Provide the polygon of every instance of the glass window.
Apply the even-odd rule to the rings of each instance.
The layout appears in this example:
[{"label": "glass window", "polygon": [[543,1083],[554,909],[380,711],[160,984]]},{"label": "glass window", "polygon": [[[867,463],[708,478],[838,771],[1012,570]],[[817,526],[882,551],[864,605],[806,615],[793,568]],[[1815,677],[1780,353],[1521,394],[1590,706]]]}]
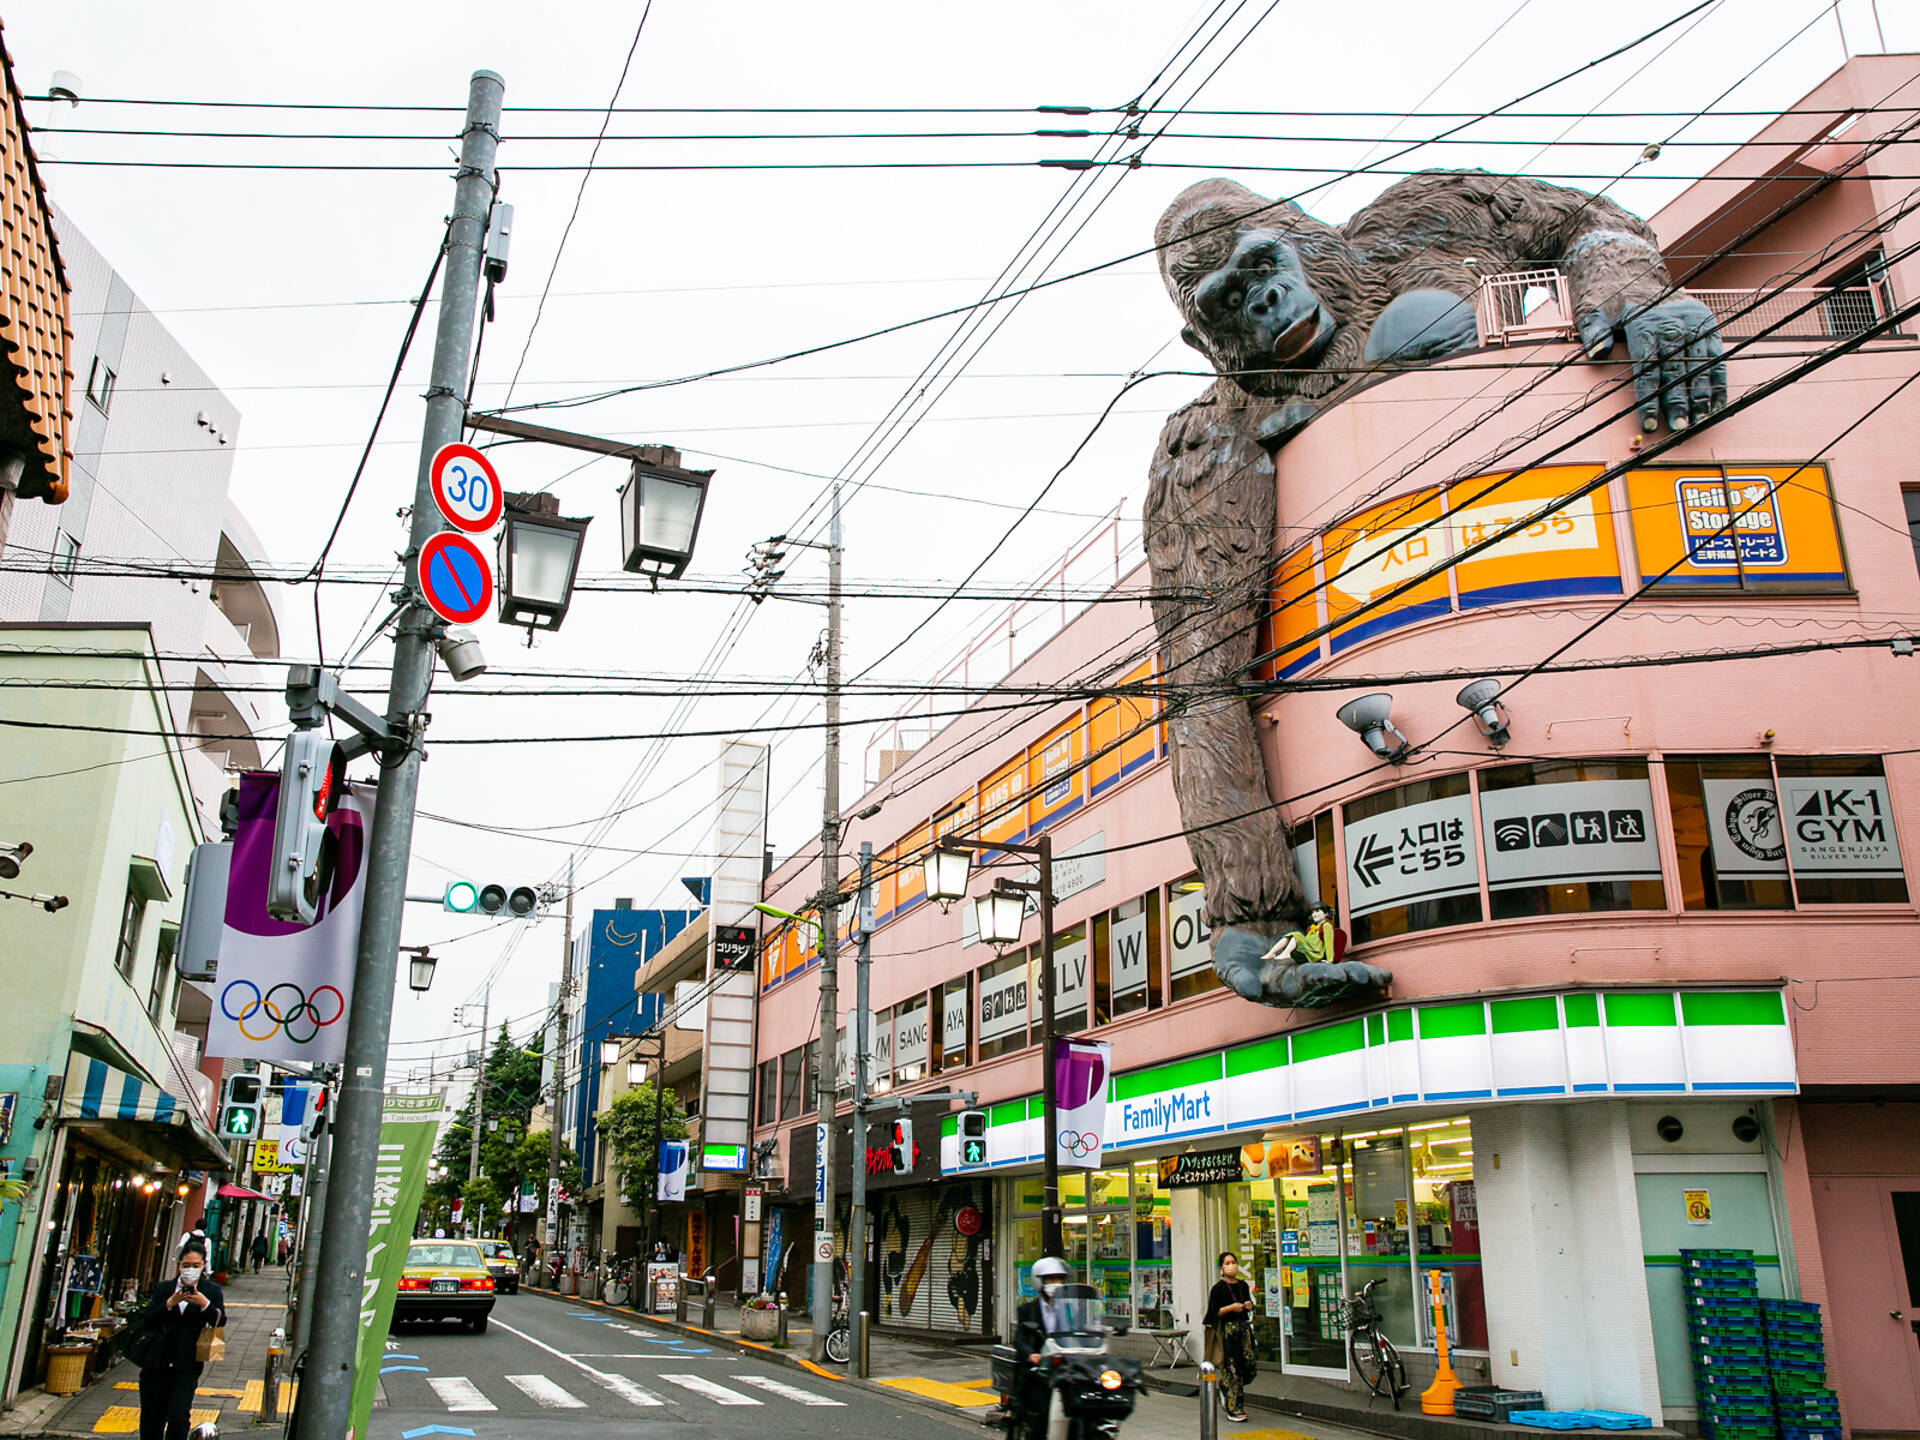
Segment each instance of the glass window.
[{"label": "glass window", "polygon": [[177,927],[163,924],[160,933],[152,979],[148,1007],[150,1018],[157,1024],[161,1024],[170,989],[169,981],[172,975]]},{"label": "glass window", "polygon": [[1347,867],[1354,878],[1346,896],[1351,937],[1356,944],[1392,936],[1481,920],[1479,877],[1474,851],[1469,783],[1466,774],[1454,774],[1397,786],[1345,804],[1342,816]]},{"label": "glass window", "polygon": [[[1057,1033],[1071,1034],[1088,1028],[1089,981],[1091,968],[1087,938],[1088,925],[1084,922],[1056,933],[1054,940],[1054,1018]],[[1034,972],[1029,988],[1033,1001],[1033,1024],[1039,1025],[1042,999],[1037,990],[1039,946],[1034,948]]]},{"label": "glass window", "polygon": [[1168,909],[1171,947],[1169,974],[1171,999],[1180,1000],[1218,988],[1223,984],[1211,964],[1211,935],[1203,916],[1205,897],[1203,884],[1197,872],[1173,883],[1169,889]]},{"label": "glass window", "polygon": [[1162,998],[1160,896],[1157,890],[1123,904],[1094,919],[1094,1024],[1104,1024],[1116,1017],[1139,1010],[1161,1008]]},{"label": "glass window", "polygon": [[[1471,1131],[1467,1118],[1409,1125],[1407,1139],[1411,1162],[1416,1273],[1423,1282],[1428,1271],[1439,1268],[1443,1274],[1443,1299],[1450,1343],[1466,1350],[1486,1350],[1488,1341]],[[1422,1344],[1432,1344],[1430,1312],[1423,1295],[1419,1310]]]},{"label": "glass window", "polygon": [[819,1043],[817,1038],[808,1041],[801,1051],[801,1065],[803,1096],[802,1113],[816,1113],[818,1108],[818,1081]]},{"label": "glass window", "polygon": [[1687,910],[1790,909],[1785,842],[1770,763],[1765,756],[1735,757],[1668,758],[1665,763],[1670,812],[1678,855],[1682,904]]},{"label": "glass window", "polygon": [[979,1059],[983,1061],[1024,1048],[1027,1042],[1029,999],[1028,951],[1017,948],[983,965],[978,972],[977,1026]]},{"label": "glass window", "polygon": [[894,1023],[898,1008],[892,1007],[871,1012],[868,1025],[867,1042],[868,1065],[867,1070],[867,1087],[870,1094],[884,1093],[892,1088],[894,1077],[893,1051],[894,1039]]},{"label": "glass window", "polygon": [[936,1040],[930,1042],[940,1069],[965,1068],[968,1063],[969,1030],[972,1011],[969,999],[969,976],[963,975],[942,985],[936,991],[940,1006],[940,1033]]},{"label": "glass window", "polygon": [[760,1062],[757,1069],[757,1121],[763,1124],[778,1117],[780,1058],[776,1058]]},{"label": "glass window", "polygon": [[929,1010],[926,994],[919,994],[895,1007],[892,1057],[894,1082],[905,1083],[920,1079],[929,1073]]},{"label": "glass window", "polygon": [[107,413],[110,409],[117,378],[116,372],[99,356],[95,356],[91,364],[86,392],[88,399],[103,413]]},{"label": "glass window", "polygon": [[1338,894],[1338,878],[1334,855],[1332,815],[1330,811],[1289,829],[1288,838],[1296,873],[1307,901],[1311,903]]},{"label": "glass window", "polygon": [[1389,1339],[1402,1346],[1414,1344],[1414,1317],[1417,1305],[1409,1262],[1410,1247],[1406,1144],[1399,1130],[1384,1133],[1362,1132],[1342,1137],[1347,1157],[1347,1175],[1343,1189],[1347,1239],[1347,1292],[1354,1295],[1375,1278],[1384,1282],[1373,1291],[1373,1301],[1383,1318],[1382,1329]]},{"label": "glass window", "polygon": [[1163,1328],[1173,1324],[1171,1205],[1171,1192],[1159,1187],[1157,1161],[1137,1162],[1132,1168],[1132,1193],[1135,1323],[1142,1328]]},{"label": "glass window", "polygon": [[1492,918],[1637,909],[1656,910],[1666,908],[1647,763],[1639,759],[1529,763],[1491,768],[1480,773],[1480,808]]},{"label": "glass window", "polygon": [[1793,756],[1777,756],[1789,856],[1799,903],[1905,903],[1908,894],[1883,763],[1879,757]]},{"label": "glass window", "polygon": [[1911,542],[1915,557],[1916,567],[1920,570],[1920,488],[1909,488],[1902,491],[1902,496]]},{"label": "glass window", "polygon": [[139,947],[146,903],[130,880],[125,894],[115,957],[116,966],[122,976],[131,979]]}]

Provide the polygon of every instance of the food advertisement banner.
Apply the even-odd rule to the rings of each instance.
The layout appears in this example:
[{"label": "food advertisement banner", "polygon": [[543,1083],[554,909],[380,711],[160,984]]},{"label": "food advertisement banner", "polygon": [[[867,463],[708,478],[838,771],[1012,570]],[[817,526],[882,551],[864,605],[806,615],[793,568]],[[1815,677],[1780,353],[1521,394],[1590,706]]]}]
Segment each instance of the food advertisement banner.
[{"label": "food advertisement banner", "polygon": [[1698,588],[1843,590],[1849,583],[1826,466],[1810,464],[1651,467],[1629,473],[1626,480],[1641,582],[1667,589]]}]

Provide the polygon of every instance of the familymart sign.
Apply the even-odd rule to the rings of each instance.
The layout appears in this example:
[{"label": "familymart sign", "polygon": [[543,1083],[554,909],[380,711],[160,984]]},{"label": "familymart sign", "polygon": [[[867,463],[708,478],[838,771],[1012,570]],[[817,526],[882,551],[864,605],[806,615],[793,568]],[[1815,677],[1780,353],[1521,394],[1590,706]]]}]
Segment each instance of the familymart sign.
[{"label": "familymart sign", "polygon": [[[1109,1084],[1103,1148],[1117,1150],[1191,1138],[1436,1103],[1491,1103],[1600,1094],[1783,1094],[1798,1090],[1792,1039],[1781,991],[1589,990],[1511,998],[1400,1006],[1116,1076]],[[1037,1095],[988,1107],[987,1166],[1037,1162],[1045,1149],[1041,1099]],[[961,1173],[956,1120],[942,1122],[942,1173]]]}]

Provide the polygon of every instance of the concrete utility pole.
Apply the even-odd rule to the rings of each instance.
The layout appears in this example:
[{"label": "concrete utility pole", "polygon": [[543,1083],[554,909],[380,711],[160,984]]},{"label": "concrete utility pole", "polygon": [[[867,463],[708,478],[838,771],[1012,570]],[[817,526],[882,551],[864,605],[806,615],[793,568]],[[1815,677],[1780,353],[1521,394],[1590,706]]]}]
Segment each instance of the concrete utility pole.
[{"label": "concrete utility pole", "polygon": [[505,81],[488,70],[471,76],[413,504],[408,562],[404,569],[386,717],[390,729],[407,743],[402,757],[382,766],[367,858],[368,876],[337,1110],[333,1166],[316,1291],[328,1301],[317,1305],[301,1400],[300,1440],[347,1440],[367,1259],[366,1238],[373,1230],[374,1188],[402,914],[438,622],[419,592],[412,559],[444,524],[431,493],[431,460],[442,446],[461,439],[467,373],[477,309],[486,230],[495,189],[495,161]]},{"label": "concrete utility pole", "polygon": [[470,1184],[478,1179],[479,1171],[481,1139],[483,1128],[488,1054],[490,990],[483,992],[479,1053],[472,1119],[468,1180]]},{"label": "concrete utility pole", "polygon": [[[560,993],[556,1026],[556,1047],[551,1059],[553,1074],[550,1107],[550,1124],[548,1196],[552,1196],[560,1174],[561,1161],[562,1111],[565,1092],[565,1071],[568,1034],[568,1014],[571,985],[571,956],[573,913],[573,860],[570,855],[568,866],[568,885],[565,910]],[[559,1203],[549,1198],[546,1225],[546,1240],[549,1250],[559,1242]]]},{"label": "concrete utility pole", "polygon": [[[849,1325],[857,1326],[859,1314],[865,1305],[867,1260],[867,1069],[870,1043],[869,1024],[870,931],[873,910],[870,896],[872,844],[862,841],[860,849],[860,889],[855,903],[859,927],[856,968],[854,1092],[852,1138],[849,1249],[850,1280]],[[857,1328],[853,1336],[854,1351],[849,1360],[850,1372],[864,1379]]]},{"label": "concrete utility pole", "polygon": [[834,1263],[831,1242],[835,1195],[832,1155],[837,1092],[837,972],[838,850],[840,839],[840,795],[841,571],[842,543],[840,486],[833,485],[828,558],[828,598],[826,720],[820,904],[821,934],[819,1053],[817,1059],[816,1191],[811,1344],[812,1360],[817,1364],[824,1360],[827,1335],[832,1324]]},{"label": "concrete utility pole", "polygon": [[[299,1248],[290,1355],[297,1358],[305,1351],[310,1339],[313,1313],[318,1299],[317,1283],[332,1146],[332,1114],[328,1105],[325,1118],[311,1138],[305,1173],[302,1220],[297,1238]],[[315,1066],[314,1078],[327,1087],[337,1079],[337,1066]]]}]

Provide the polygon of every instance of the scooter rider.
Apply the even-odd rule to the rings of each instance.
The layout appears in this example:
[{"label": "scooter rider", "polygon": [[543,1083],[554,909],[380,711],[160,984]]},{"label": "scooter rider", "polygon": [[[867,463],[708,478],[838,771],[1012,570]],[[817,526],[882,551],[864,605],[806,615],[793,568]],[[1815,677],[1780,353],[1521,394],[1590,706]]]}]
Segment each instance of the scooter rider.
[{"label": "scooter rider", "polygon": [[1027,1435],[1037,1440],[1046,1435],[1052,1387],[1037,1368],[1046,1338],[1058,1330],[1057,1301],[1069,1269],[1059,1257],[1043,1257],[1032,1266],[1032,1279],[1038,1293],[1018,1304],[1013,1339],[1020,1376],[1019,1401]]}]

